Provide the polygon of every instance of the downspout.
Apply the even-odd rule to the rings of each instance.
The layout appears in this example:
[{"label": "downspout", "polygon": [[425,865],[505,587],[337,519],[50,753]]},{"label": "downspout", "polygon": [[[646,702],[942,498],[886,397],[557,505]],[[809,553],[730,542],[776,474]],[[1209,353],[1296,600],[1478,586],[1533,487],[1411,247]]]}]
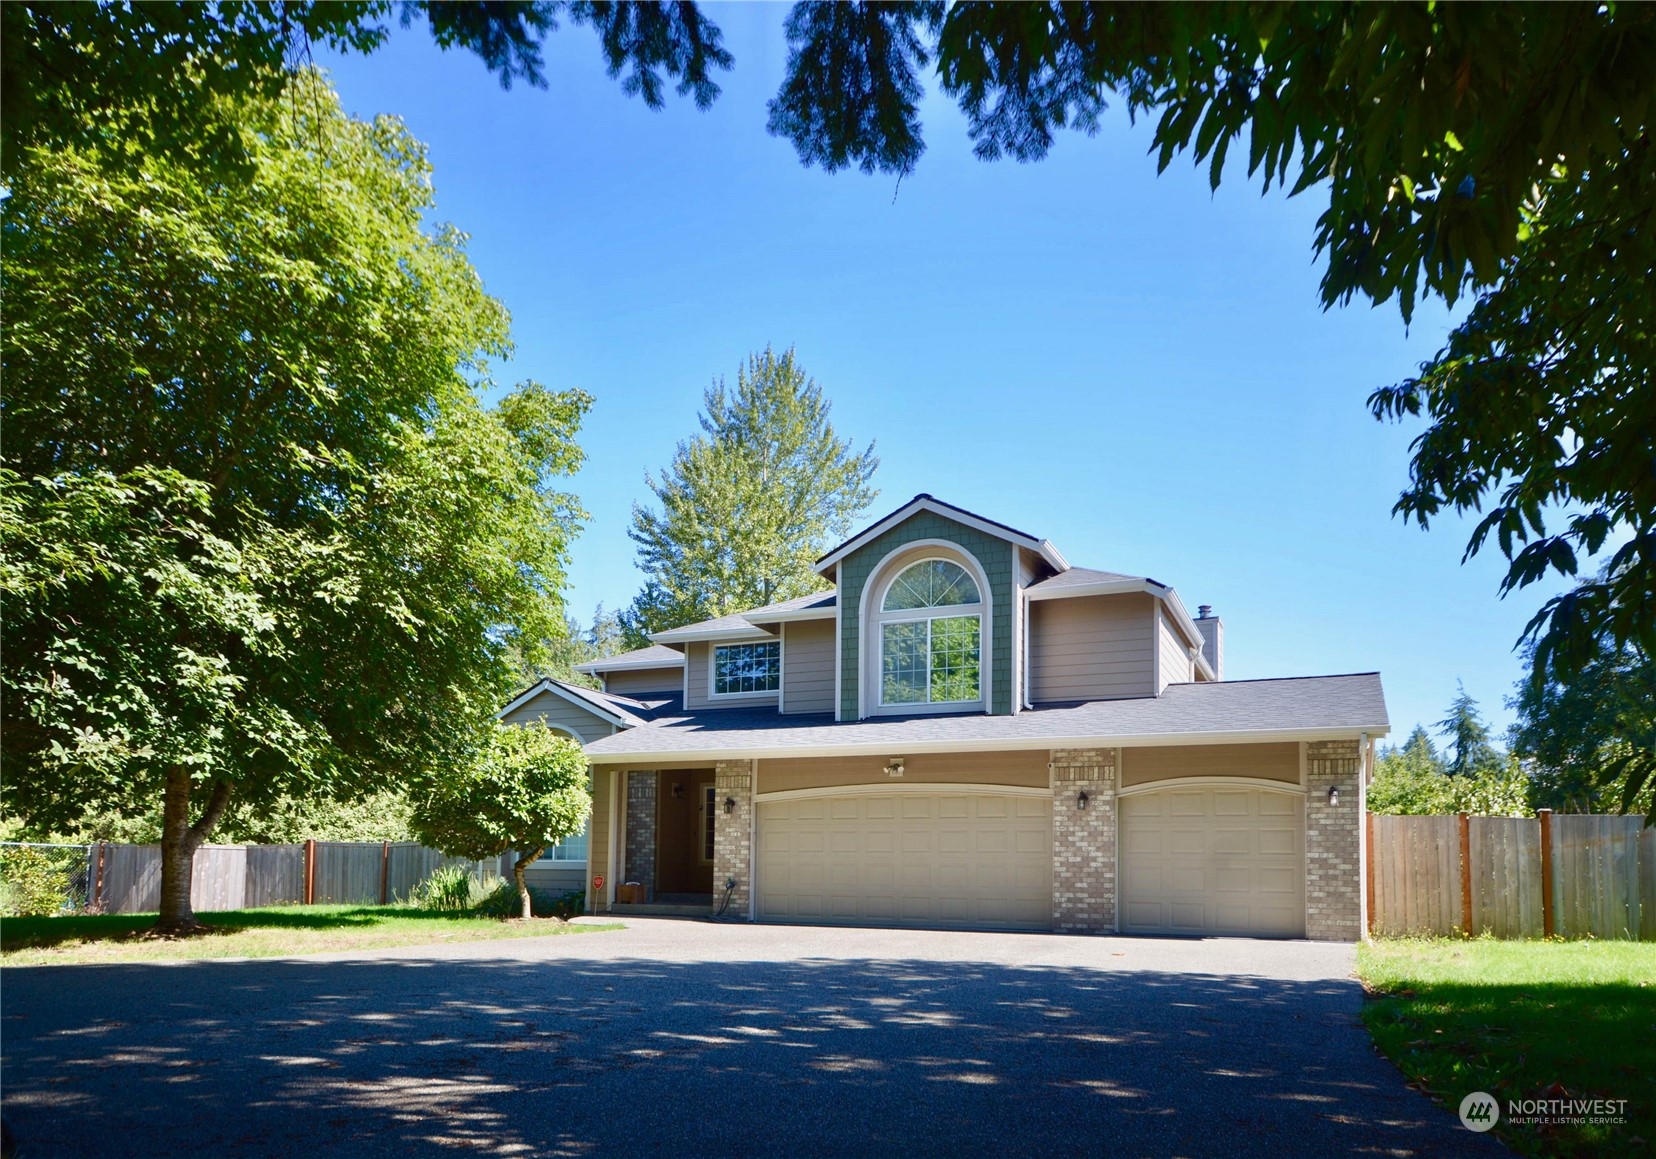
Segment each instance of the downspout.
[{"label": "downspout", "polygon": [[1032,628],[1032,602],[1028,596],[1027,589],[1020,588],[1019,592],[1022,604],[1022,654],[1021,693],[1023,709],[1033,709],[1032,696],[1031,649],[1030,640]]}]

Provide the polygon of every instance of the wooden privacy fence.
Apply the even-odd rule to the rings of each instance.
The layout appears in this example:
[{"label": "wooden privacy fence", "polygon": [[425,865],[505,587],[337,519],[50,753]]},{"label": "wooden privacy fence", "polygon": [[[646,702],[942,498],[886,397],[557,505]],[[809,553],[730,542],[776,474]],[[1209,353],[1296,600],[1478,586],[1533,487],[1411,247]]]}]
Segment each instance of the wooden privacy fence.
[{"label": "wooden privacy fence", "polygon": [[[509,877],[516,854],[476,861],[447,857],[416,842],[311,842],[283,845],[203,845],[195,854],[192,878],[192,907],[200,913],[285,904],[382,904],[407,899],[414,887],[441,865],[459,865],[480,882],[491,876]],[[100,844],[91,850],[92,881],[88,900],[89,908],[110,913],[154,912],[159,908],[161,860],[159,845]]]},{"label": "wooden privacy fence", "polygon": [[1535,818],[1368,815],[1368,932],[1377,935],[1438,934],[1490,935],[1508,939],[1558,937],[1656,940],[1656,833],[1640,816],[1554,815],[1544,810]]}]

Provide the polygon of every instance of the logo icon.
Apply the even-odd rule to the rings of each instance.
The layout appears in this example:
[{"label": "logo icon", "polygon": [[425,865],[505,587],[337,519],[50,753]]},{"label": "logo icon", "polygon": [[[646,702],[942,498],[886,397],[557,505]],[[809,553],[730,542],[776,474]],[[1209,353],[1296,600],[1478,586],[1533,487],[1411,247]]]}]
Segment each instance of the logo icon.
[{"label": "logo icon", "polygon": [[1495,1126],[1499,1118],[1499,1107],[1495,1098],[1486,1092],[1474,1091],[1466,1096],[1461,1102],[1459,1110],[1460,1121],[1465,1128],[1476,1133],[1483,1133]]}]

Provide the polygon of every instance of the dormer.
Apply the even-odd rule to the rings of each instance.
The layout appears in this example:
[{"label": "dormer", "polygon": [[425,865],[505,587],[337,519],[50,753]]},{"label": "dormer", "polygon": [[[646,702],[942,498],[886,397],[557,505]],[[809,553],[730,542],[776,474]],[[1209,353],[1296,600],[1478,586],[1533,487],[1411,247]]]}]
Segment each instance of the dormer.
[{"label": "dormer", "polygon": [[838,591],[839,720],[853,720],[879,716],[975,712],[1010,715],[1020,709],[1023,660],[1022,588],[1030,579],[1062,573],[1070,566],[1050,543],[922,494],[817,560],[817,569]]}]

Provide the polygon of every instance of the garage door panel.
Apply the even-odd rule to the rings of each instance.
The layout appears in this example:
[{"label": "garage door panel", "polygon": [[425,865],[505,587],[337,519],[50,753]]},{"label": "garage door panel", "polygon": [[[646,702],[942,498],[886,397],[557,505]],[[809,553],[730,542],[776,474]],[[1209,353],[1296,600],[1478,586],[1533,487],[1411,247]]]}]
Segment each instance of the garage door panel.
[{"label": "garage door panel", "polygon": [[760,802],[757,878],[760,917],[771,919],[1041,929],[1051,928],[1051,807],[1049,799],[973,793],[837,795],[815,801],[831,806],[802,818],[796,801]]},{"label": "garage door panel", "polygon": [[1136,933],[1304,936],[1302,801],[1296,794],[1253,788],[1214,787],[1155,790],[1121,798],[1119,837],[1122,929]]}]

